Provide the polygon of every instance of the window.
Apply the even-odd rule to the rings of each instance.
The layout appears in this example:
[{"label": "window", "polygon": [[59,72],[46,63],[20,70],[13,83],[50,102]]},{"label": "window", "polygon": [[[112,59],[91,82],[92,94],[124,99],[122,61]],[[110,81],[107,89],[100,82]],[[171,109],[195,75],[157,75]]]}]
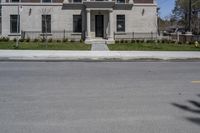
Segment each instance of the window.
[{"label": "window", "polygon": [[51,33],[51,15],[42,15],[42,33]]},{"label": "window", "polygon": [[73,0],[74,3],[81,3],[83,1],[81,0]]},{"label": "window", "polygon": [[51,0],[42,0],[43,3],[51,3]]},{"label": "window", "polygon": [[18,0],[12,0],[10,1],[14,3],[15,1],[16,3],[20,1]]},{"label": "window", "polygon": [[117,32],[125,32],[125,15],[117,15]]},{"label": "window", "polygon": [[73,32],[82,32],[82,16],[80,15],[73,15]]},{"label": "window", "polygon": [[[20,16],[16,15],[10,15],[10,33],[19,33],[20,29]],[[18,19],[18,17],[19,17],[19,18]]]},{"label": "window", "polygon": [[117,0],[117,3],[125,3],[125,0]]}]

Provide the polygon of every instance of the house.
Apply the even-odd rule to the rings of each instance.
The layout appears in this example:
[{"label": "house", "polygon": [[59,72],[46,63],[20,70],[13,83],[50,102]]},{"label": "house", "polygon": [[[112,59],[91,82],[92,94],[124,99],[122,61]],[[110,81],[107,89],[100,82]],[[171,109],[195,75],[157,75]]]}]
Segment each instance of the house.
[{"label": "house", "polygon": [[114,39],[122,39],[131,38],[136,33],[143,33],[143,35],[153,33],[157,33],[157,5],[156,0],[1,0],[1,36],[6,36],[12,38],[19,36],[31,39],[41,37],[46,35],[50,38],[65,38],[84,39],[86,43],[91,43],[96,40],[100,39],[104,40],[108,43],[114,43]]}]

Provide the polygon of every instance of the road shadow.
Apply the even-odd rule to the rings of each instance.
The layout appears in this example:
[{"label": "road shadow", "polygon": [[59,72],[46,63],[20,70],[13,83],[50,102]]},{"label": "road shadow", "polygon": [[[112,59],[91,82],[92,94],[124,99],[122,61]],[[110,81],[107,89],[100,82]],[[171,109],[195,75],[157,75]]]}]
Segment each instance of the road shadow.
[{"label": "road shadow", "polygon": [[[186,105],[175,103],[170,103],[177,108],[178,108],[185,111],[196,114],[199,114],[199,117],[185,117],[186,120],[199,125],[200,127],[200,103],[199,101],[191,100],[187,100],[187,104],[188,103],[190,104]],[[196,95],[199,97],[200,97],[200,94]]]}]

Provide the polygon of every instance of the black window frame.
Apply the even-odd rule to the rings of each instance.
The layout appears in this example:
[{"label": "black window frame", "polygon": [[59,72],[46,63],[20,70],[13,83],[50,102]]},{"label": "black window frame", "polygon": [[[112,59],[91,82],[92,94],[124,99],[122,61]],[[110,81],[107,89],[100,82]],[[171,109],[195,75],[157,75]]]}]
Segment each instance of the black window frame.
[{"label": "black window frame", "polygon": [[42,0],[42,3],[52,3],[52,0]]},{"label": "black window frame", "polygon": [[73,15],[73,32],[76,33],[81,33],[82,31],[82,15]]},{"label": "black window frame", "polygon": [[[10,15],[10,33],[20,33],[20,15],[15,14],[11,14],[13,15]],[[18,24],[18,28],[17,30],[17,26]],[[18,17],[19,17],[19,18],[18,19]],[[18,22],[17,23],[17,21],[18,21]]]},{"label": "black window frame", "polygon": [[[117,26],[116,24],[117,32],[125,32],[126,28],[125,23],[125,19],[126,21],[125,15],[118,15],[116,16],[117,22]],[[119,24],[122,25],[122,28],[119,28],[118,26]]]},{"label": "black window frame", "polygon": [[21,1],[19,0],[10,0],[11,3],[19,3]]},{"label": "black window frame", "polygon": [[123,4],[127,1],[125,0],[117,0],[117,3],[119,4]]},{"label": "black window frame", "polygon": [[[47,33],[51,33],[51,16],[50,14],[43,14],[42,17],[42,33],[46,33],[45,22],[45,17],[46,15],[47,27]],[[49,16],[50,18],[48,18]]]},{"label": "black window frame", "polygon": [[73,0],[74,3],[82,3],[82,0]]}]

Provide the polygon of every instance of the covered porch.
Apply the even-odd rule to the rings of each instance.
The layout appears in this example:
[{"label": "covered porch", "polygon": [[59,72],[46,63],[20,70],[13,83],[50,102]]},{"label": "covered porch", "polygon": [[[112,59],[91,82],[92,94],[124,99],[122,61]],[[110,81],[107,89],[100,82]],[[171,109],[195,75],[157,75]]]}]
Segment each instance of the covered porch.
[{"label": "covered porch", "polygon": [[113,9],[111,8],[87,8],[86,11],[86,36],[85,43],[87,44],[91,44],[98,41],[99,42],[103,41],[103,42],[107,44],[111,44],[114,43],[114,39],[113,22]]}]

